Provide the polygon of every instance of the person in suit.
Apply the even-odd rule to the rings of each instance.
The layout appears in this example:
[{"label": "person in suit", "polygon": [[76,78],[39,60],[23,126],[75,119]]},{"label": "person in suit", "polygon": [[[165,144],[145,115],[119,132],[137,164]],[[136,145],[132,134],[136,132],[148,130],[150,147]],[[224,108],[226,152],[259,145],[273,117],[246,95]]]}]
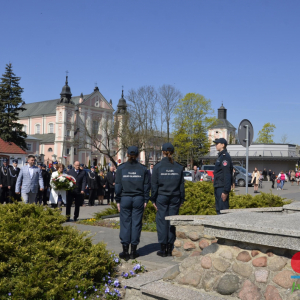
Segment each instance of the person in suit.
[{"label": "person in suit", "polygon": [[[28,158],[28,165],[23,167],[21,170],[17,179],[16,186],[15,190],[16,194],[20,194],[20,188],[21,190],[21,196],[23,199],[24,203],[28,203],[31,204],[35,203],[36,195],[38,191],[38,187],[40,186],[40,191],[44,191],[44,184],[41,171],[38,167],[34,166],[35,161],[35,157],[33,155],[29,155]],[[21,188],[22,185],[22,190]]]},{"label": "person in suit", "polygon": [[12,199],[19,201],[21,200],[19,194],[18,196],[15,192],[15,188],[18,176],[20,172],[20,168],[16,167],[18,166],[18,160],[13,160],[12,163],[13,163],[12,166],[9,167],[8,174],[8,187],[10,199],[10,202],[12,202]]},{"label": "person in suit", "polygon": [[201,172],[199,172],[199,169],[198,171],[197,166],[194,166],[192,173],[191,171],[192,175],[192,182],[195,182],[200,181],[201,177]]},{"label": "person in suit", "polygon": [[[86,178],[86,184],[88,180],[87,178],[87,174],[84,170],[85,168],[84,164],[80,164],[80,167],[79,167],[81,171],[85,172]],[[80,206],[86,207],[85,206],[85,201],[84,203],[85,195],[84,193],[82,196],[81,194],[81,202]],[[87,189],[87,187],[84,188]]]},{"label": "person in suit", "polygon": [[148,171],[149,183],[149,187],[151,190],[151,179],[153,171],[154,164],[153,166],[153,164],[150,164],[150,169]]},{"label": "person in suit", "polygon": [[107,179],[107,184],[109,192],[108,203],[109,205],[109,203],[114,201],[115,187],[115,172],[114,167],[110,167],[110,171],[108,172],[106,177]]},{"label": "person in suit", "polygon": [[95,167],[93,166],[91,166],[91,170],[87,175],[87,181],[89,192],[89,204],[90,206],[94,206],[95,202],[95,198],[97,198],[98,186],[98,182],[99,182],[97,173],[95,171]]},{"label": "person in suit", "polygon": [[75,167],[66,174],[73,176],[76,180],[76,186],[72,191],[68,191],[67,196],[67,200],[66,211],[67,221],[70,221],[71,207],[74,200],[75,202],[74,221],[76,222],[79,216],[79,213],[82,200],[82,195],[84,195],[84,191],[86,186],[86,175],[85,171],[80,170],[80,165],[79,161],[75,161],[73,166]]},{"label": "person in suit", "polygon": [[98,180],[98,198],[99,204],[103,205],[103,201],[104,197],[106,184],[107,180],[105,176],[104,175],[103,171],[101,170],[98,177],[97,176]]},{"label": "person in suit", "polygon": [[3,204],[5,203],[3,202],[9,203],[10,200],[9,199],[8,178],[8,170],[9,168],[8,163],[8,159],[4,159],[3,161],[3,165],[0,169],[0,203]]},{"label": "person in suit", "polygon": [[47,193],[50,183],[50,175],[46,170],[46,165],[42,164],[39,164],[40,169],[41,169],[43,181],[44,183],[44,190],[42,191],[39,190],[37,196],[36,203],[42,204],[42,202],[44,206],[47,205]]}]

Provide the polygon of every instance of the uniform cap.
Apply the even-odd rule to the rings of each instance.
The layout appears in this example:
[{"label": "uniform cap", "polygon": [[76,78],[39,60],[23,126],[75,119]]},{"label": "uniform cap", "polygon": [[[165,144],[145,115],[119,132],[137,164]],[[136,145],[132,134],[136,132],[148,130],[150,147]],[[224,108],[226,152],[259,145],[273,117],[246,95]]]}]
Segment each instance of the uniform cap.
[{"label": "uniform cap", "polygon": [[68,165],[67,169],[68,167],[68,169],[72,169],[72,165]]},{"label": "uniform cap", "polygon": [[18,160],[12,160],[12,163],[14,163],[18,164]]},{"label": "uniform cap", "polygon": [[42,166],[43,164],[42,163],[38,163],[38,166]]},{"label": "uniform cap", "polygon": [[42,164],[42,168],[46,168],[46,165],[44,164]]},{"label": "uniform cap", "polygon": [[54,162],[52,163],[54,164],[58,164],[58,162],[56,161]]},{"label": "uniform cap", "polygon": [[93,166],[91,166],[90,169],[95,169],[95,167]]},{"label": "uniform cap", "polygon": [[80,164],[80,167],[84,167],[84,164]]},{"label": "uniform cap", "polygon": [[162,145],[162,151],[169,151],[174,152],[174,146],[170,143],[166,143]]},{"label": "uniform cap", "polygon": [[5,158],[4,157],[3,162],[7,163],[8,161],[9,160]]},{"label": "uniform cap", "polygon": [[130,155],[138,155],[139,152],[137,147],[135,146],[132,146],[128,147],[127,153]]},{"label": "uniform cap", "polygon": [[227,142],[226,139],[222,138],[220,138],[213,141],[216,145],[217,144],[220,143],[225,145],[226,146],[227,146]]}]

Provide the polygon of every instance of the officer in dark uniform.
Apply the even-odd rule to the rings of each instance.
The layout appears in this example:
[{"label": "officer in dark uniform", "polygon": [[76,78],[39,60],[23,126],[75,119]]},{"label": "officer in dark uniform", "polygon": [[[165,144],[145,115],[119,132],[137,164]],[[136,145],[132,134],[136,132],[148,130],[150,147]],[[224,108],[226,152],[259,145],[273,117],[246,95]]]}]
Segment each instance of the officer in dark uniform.
[{"label": "officer in dark uniform", "polygon": [[8,159],[3,159],[3,165],[0,169],[0,203],[3,204],[5,203],[3,202],[9,203],[9,197],[8,199],[9,194],[8,185],[8,168],[9,170],[8,163]]},{"label": "officer in dark uniform", "polygon": [[[136,160],[139,154],[137,146],[130,146],[127,152],[128,161],[120,165],[119,166],[116,173],[115,188],[117,206],[120,213],[120,238],[123,248],[123,252],[119,254],[120,258],[124,259],[127,261],[129,258],[134,259],[139,256],[137,250],[137,246],[140,241],[140,236],[142,228],[142,221],[143,213],[149,199],[149,180],[147,168]],[[129,256],[129,244],[131,244],[131,252]]]},{"label": "officer in dark uniform", "polygon": [[171,226],[169,221],[165,220],[166,215],[167,216],[177,215],[180,207],[185,199],[184,179],[183,170],[184,170],[183,166],[173,160],[172,155],[174,152],[174,148],[171,143],[167,143],[162,146],[162,149],[164,158],[154,166],[152,173],[151,186],[151,200],[157,211],[156,217],[156,221],[158,237],[158,241],[161,245],[161,250],[157,252],[157,255],[164,257],[168,256],[172,256],[172,251],[176,236],[175,235],[175,226]]},{"label": "officer in dark uniform", "polygon": [[15,191],[16,182],[20,171],[20,168],[16,167],[18,166],[18,160],[13,160],[12,163],[13,163],[12,166],[9,166],[8,171],[8,178],[7,176],[8,182],[8,187],[10,199],[10,202],[12,202],[12,198],[13,199],[17,201],[21,201],[20,194],[16,194]]},{"label": "officer in dark uniform", "polygon": [[91,166],[91,170],[92,171],[88,172],[87,181],[89,192],[89,204],[90,206],[94,206],[95,202],[96,197],[97,199],[98,185],[98,181],[99,181],[97,173],[95,171],[95,167],[93,166]]},{"label": "officer in dark uniform", "polygon": [[[81,202],[80,206],[85,206],[85,201],[84,203],[85,198],[85,194],[81,194],[80,196],[81,198]],[[84,172],[86,179],[86,184],[88,180],[87,175],[87,174],[84,170],[84,164],[80,164],[80,170]],[[85,189],[87,188],[86,186]]]},{"label": "officer in dark uniform", "polygon": [[213,141],[216,145],[216,148],[219,153],[217,160],[215,164],[214,173],[214,187],[216,211],[219,215],[221,210],[229,209],[229,193],[231,190],[232,182],[233,166],[231,158],[226,148],[227,146],[227,142],[224,138],[220,138]]},{"label": "officer in dark uniform", "polygon": [[52,173],[57,171],[57,167],[58,163],[57,161],[54,161],[50,169],[50,174],[52,174]]}]

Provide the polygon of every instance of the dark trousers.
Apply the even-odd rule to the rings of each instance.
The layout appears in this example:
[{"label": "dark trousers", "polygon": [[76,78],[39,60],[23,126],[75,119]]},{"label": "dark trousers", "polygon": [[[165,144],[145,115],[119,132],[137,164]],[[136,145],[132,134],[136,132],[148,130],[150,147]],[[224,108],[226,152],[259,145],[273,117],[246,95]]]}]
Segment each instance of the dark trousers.
[{"label": "dark trousers", "polygon": [[3,204],[5,203],[3,202],[10,203],[10,201],[8,197],[9,195],[9,191],[8,187],[3,187],[1,188],[0,189],[0,203]]},{"label": "dark trousers", "polygon": [[66,214],[67,218],[70,218],[71,212],[71,208],[73,201],[75,201],[75,205],[74,218],[75,222],[78,219],[80,207],[82,202],[82,194],[74,192],[75,191],[68,191],[67,193],[67,197]]},{"label": "dark trousers", "polygon": [[110,202],[114,202],[114,198],[115,190],[114,188],[109,188],[109,195],[107,201],[108,199],[108,204]]},{"label": "dark trousers", "polygon": [[13,199],[16,201],[21,201],[21,197],[20,194],[16,194],[15,191],[15,186],[11,186],[11,189],[7,190],[9,191],[10,203],[12,203]]},{"label": "dark trousers", "polygon": [[156,205],[158,210],[156,214],[156,220],[158,239],[159,244],[174,244],[176,237],[176,231],[175,226],[171,226],[169,221],[164,219],[165,217],[174,215],[178,214],[181,202],[179,196],[172,196],[158,195],[156,202]]},{"label": "dark trousers", "polygon": [[144,200],[143,196],[137,196],[133,197],[127,196],[123,196],[125,197],[121,197],[120,206],[120,234],[119,236],[122,244],[128,244],[138,245],[140,241],[140,236],[142,228],[142,220],[144,209]]},{"label": "dark trousers", "polygon": [[97,194],[98,190],[96,189],[89,189],[89,204],[90,206],[94,206],[95,202],[96,197],[97,199]]},{"label": "dark trousers", "polygon": [[36,205],[37,203],[42,204],[43,202],[43,205],[47,205],[47,189],[45,189],[42,191],[38,190],[38,192],[36,198]]},{"label": "dark trousers", "polygon": [[229,193],[226,201],[223,201],[221,197],[222,192],[223,194],[224,188],[222,187],[218,187],[214,189],[215,198],[215,202],[216,210],[217,214],[220,214],[220,210],[224,210],[229,209]]},{"label": "dark trousers", "polygon": [[271,180],[272,182],[272,188],[274,188],[274,186],[275,180]]}]

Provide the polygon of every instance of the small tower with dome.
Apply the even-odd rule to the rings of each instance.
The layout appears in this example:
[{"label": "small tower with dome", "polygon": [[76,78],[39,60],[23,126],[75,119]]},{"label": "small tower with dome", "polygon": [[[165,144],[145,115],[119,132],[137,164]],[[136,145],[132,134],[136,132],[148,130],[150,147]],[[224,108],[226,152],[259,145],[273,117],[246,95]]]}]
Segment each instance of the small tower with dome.
[{"label": "small tower with dome", "polygon": [[236,129],[227,119],[227,109],[223,106],[223,102],[221,106],[218,110],[218,117],[214,125],[210,127],[208,131],[208,135],[210,143],[211,143],[216,139],[220,138],[224,138],[227,140],[228,144],[235,144],[236,142]]}]

